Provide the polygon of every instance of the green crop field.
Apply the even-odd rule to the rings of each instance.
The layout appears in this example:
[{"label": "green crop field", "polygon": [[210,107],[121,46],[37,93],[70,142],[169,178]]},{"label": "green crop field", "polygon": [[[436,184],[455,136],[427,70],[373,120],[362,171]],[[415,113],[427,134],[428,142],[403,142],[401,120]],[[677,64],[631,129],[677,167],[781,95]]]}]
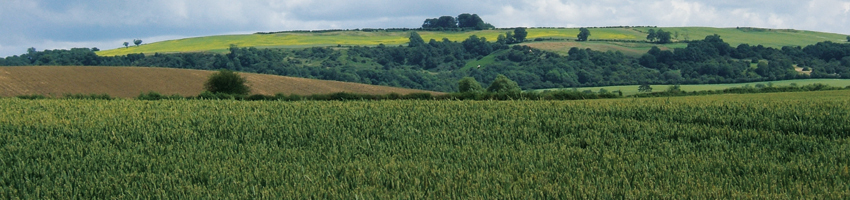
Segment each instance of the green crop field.
[{"label": "green crop field", "polygon": [[[341,31],[321,33],[284,33],[263,35],[257,34],[211,36],[173,40],[144,44],[138,47],[120,48],[101,51],[97,54],[104,56],[124,55],[131,53],[145,53],[204,52],[225,52],[231,43],[243,47],[274,48],[301,48],[319,46],[353,45],[370,46],[381,44],[390,45],[402,45],[407,43],[410,32],[380,32]],[[703,39],[706,35],[719,34],[727,42],[735,46],[742,43],[759,44],[769,47],[796,46],[803,46],[825,41],[846,41],[845,35],[810,31],[721,28],[689,27],[673,27],[667,28],[661,27],[666,31],[679,33],[678,37],[673,40],[696,40]],[[564,52],[574,46],[605,51],[609,50],[620,51],[631,55],[637,52],[644,52],[650,48],[652,44],[639,44],[616,42],[596,42],[592,45],[567,41],[550,41],[543,44],[537,44],[540,48],[560,52]],[[636,40],[644,40],[646,36],[645,32],[649,28],[591,28],[591,39]],[[495,41],[499,34],[503,34],[510,30],[485,30],[483,31],[449,32],[423,31],[418,32],[426,42],[431,39],[440,40],[447,38],[453,41],[461,41],[472,35],[488,38],[488,41]],[[530,28],[528,32],[528,39],[543,38],[564,39],[573,40],[579,32],[578,28],[557,29],[553,28]],[[682,47],[682,44],[659,45],[664,48],[671,48]]]},{"label": "green crop field", "polygon": [[838,90],[815,92],[579,101],[419,101],[291,102],[88,100],[23,100],[12,98],[0,99],[0,184],[0,199],[131,199],[168,198],[191,199],[221,198],[234,199],[597,199],[847,199],[850,195],[850,91]]},{"label": "green crop field", "polygon": [[[793,84],[800,86],[809,85],[818,83],[838,87],[846,87],[850,86],[850,80],[846,79],[799,79],[795,80],[772,81],[764,82],[737,83],[729,84],[712,84],[690,85],[680,85],[680,90],[689,92],[694,91],[722,90],[730,88],[753,87],[759,84],[767,86],[771,84],[774,86],[789,86]],[[536,91],[559,90],[570,90],[575,89],[579,91],[589,90],[595,92],[599,91],[600,89],[604,89],[608,91],[622,91],[624,95],[631,95],[639,93],[638,89],[640,85],[623,85],[619,86],[587,87],[552,89],[546,89],[534,90]],[[662,91],[668,89],[671,85],[650,85],[653,89],[653,91]]]}]

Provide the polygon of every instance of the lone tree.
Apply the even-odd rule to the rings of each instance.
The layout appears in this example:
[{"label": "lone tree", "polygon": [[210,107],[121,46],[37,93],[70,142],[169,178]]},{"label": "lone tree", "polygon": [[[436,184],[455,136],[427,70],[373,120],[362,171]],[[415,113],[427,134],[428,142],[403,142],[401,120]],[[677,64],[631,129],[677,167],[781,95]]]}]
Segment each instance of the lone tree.
[{"label": "lone tree", "polygon": [[215,93],[224,93],[234,95],[246,95],[250,92],[250,88],[246,84],[247,80],[243,77],[237,73],[226,69],[221,69],[220,71],[211,75],[204,85],[205,89],[210,92]]},{"label": "lone tree", "polygon": [[652,89],[650,85],[648,84],[643,84],[639,86],[639,90],[637,91],[642,92],[652,92]]},{"label": "lone tree", "polygon": [[139,46],[142,42],[142,40],[140,39],[134,39],[133,41],[136,46]]},{"label": "lone tree", "polygon": [[465,77],[459,81],[458,84],[459,92],[463,93],[474,92],[483,92],[484,90],[482,86],[472,77]]},{"label": "lone tree", "polygon": [[649,29],[648,32],[648,34],[646,38],[648,40],[651,42],[655,42],[654,41],[657,37],[657,35],[654,29]]},{"label": "lone tree", "polygon": [[850,36],[847,36],[847,41],[850,42]]},{"label": "lone tree", "polygon": [[511,80],[505,76],[500,74],[496,77],[496,78],[487,89],[488,92],[499,93],[519,93],[522,91],[521,90],[517,83]]},{"label": "lone tree", "polygon": [[515,38],[515,42],[518,43],[524,42],[528,34],[526,28],[522,27],[517,27],[519,28],[515,28],[514,31],[513,37]]},{"label": "lone tree", "polygon": [[129,42],[125,42],[122,44],[126,47],[124,48],[128,48],[129,44]]},{"label": "lone tree", "polygon": [[666,32],[661,29],[660,29],[656,32],[658,44],[659,43],[664,44],[673,42],[672,41],[672,37],[670,32]]},{"label": "lone tree", "polygon": [[577,36],[578,41],[587,41],[589,36],[591,35],[589,30],[586,28],[580,28],[580,32]]}]

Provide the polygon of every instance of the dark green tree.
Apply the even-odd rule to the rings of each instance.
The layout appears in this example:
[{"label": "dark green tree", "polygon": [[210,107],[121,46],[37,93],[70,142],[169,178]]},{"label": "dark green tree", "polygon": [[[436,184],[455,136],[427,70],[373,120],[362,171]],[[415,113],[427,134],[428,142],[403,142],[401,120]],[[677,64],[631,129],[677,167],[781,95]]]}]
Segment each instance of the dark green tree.
[{"label": "dark green tree", "polygon": [[656,30],[656,38],[658,43],[663,44],[669,43],[672,42],[672,37],[670,32],[666,32],[661,29],[660,28],[657,32]]},{"label": "dark green tree", "polygon": [[508,33],[507,31],[505,35],[506,40],[506,44],[512,44],[516,43],[515,38],[513,35],[513,32],[508,31]]},{"label": "dark green tree", "polygon": [[463,93],[472,92],[482,92],[484,91],[483,87],[479,84],[480,83],[474,79],[476,78],[470,77],[464,77],[458,82],[458,86],[459,92]]},{"label": "dark green tree", "polygon": [[418,47],[425,46],[425,42],[420,35],[416,32],[411,32],[409,39],[409,43],[408,46],[411,47]]},{"label": "dark green tree", "polygon": [[140,39],[134,39],[133,42],[136,46],[139,46],[142,42],[142,40]]},{"label": "dark green tree", "polygon": [[499,35],[498,35],[496,43],[502,45],[508,44],[505,35],[501,34]]},{"label": "dark green tree", "polygon": [[644,83],[646,84],[643,84],[639,86],[639,90],[637,91],[642,92],[652,92],[652,87],[648,84]]},{"label": "dark green tree", "polygon": [[655,42],[654,41],[657,37],[657,35],[654,29],[649,29],[648,32],[648,34],[646,38],[648,40],[651,42]]},{"label": "dark green tree", "polygon": [[577,40],[580,41],[587,41],[589,36],[591,36],[589,29],[585,28],[580,28],[580,32],[577,36]]},{"label": "dark green tree", "polygon": [[129,44],[129,42],[125,42],[122,44],[126,47],[124,48],[128,48]]},{"label": "dark green tree", "polygon": [[250,92],[250,88],[246,84],[247,80],[243,77],[237,73],[226,69],[222,69],[210,76],[208,80],[204,83],[205,90],[214,93],[222,93],[234,95],[246,95]]},{"label": "dark green tree", "polygon": [[524,42],[528,34],[526,28],[522,27],[518,27],[514,29],[514,33],[513,37],[515,38],[515,42],[518,43]]},{"label": "dark green tree", "polygon": [[846,38],[849,43],[850,41],[850,36],[846,36],[848,37]]},{"label": "dark green tree", "polygon": [[521,91],[520,87],[518,85],[515,81],[510,80],[510,79],[503,75],[499,74],[496,78],[487,89],[488,92],[499,93],[520,93]]},{"label": "dark green tree", "polygon": [[454,17],[450,16],[442,16],[439,18],[426,19],[422,26],[422,28],[427,29],[431,29],[450,28],[457,28],[458,26],[457,20]]}]

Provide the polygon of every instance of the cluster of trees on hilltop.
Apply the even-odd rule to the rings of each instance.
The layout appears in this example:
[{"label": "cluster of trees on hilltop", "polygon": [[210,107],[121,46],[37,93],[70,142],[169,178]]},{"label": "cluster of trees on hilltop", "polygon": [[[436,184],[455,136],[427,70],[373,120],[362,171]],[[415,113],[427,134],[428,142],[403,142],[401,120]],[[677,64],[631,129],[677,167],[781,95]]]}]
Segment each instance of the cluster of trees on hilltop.
[{"label": "cluster of trees on hilltop", "polygon": [[451,16],[442,16],[438,18],[434,18],[426,19],[423,23],[421,27],[424,29],[449,30],[456,29],[461,29],[484,30],[496,28],[492,24],[486,23],[476,14],[471,14],[465,13],[457,16],[456,18]]},{"label": "cluster of trees on hilltop", "polygon": [[[687,47],[668,50],[653,48],[639,58],[627,56],[619,52],[604,52],[587,49],[571,48],[566,56],[519,45],[508,46],[502,34],[495,42],[484,37],[472,36],[459,42],[446,39],[425,41],[417,34],[412,32],[408,46],[391,46],[379,45],[375,47],[356,46],[343,48],[267,49],[231,47],[227,54],[198,53],[155,54],[151,55],[137,54],[109,57],[97,56],[92,49],[82,48],[63,50],[29,51],[23,55],[0,58],[0,65],[9,66],[46,65],[149,66],[211,70],[224,69],[236,71],[353,82],[449,92],[458,90],[456,82],[464,77],[472,77],[488,85],[499,75],[503,75],[514,81],[523,89],[529,89],[642,84],[691,84],[724,83],[781,80],[801,78],[850,78],[850,44],[844,43],[823,42],[803,47],[785,47],[781,49],[743,44],[733,47],[723,41],[719,35],[708,36],[703,40],[689,42]],[[795,71],[795,66],[806,70],[810,75]],[[466,66],[471,62],[480,62],[480,66]]]},{"label": "cluster of trees on hilltop", "polygon": [[672,41],[672,33],[661,30],[663,29],[658,29],[657,31],[653,29],[648,29],[648,34],[646,39],[650,41],[651,42],[656,42],[660,44],[664,44],[673,42]]}]

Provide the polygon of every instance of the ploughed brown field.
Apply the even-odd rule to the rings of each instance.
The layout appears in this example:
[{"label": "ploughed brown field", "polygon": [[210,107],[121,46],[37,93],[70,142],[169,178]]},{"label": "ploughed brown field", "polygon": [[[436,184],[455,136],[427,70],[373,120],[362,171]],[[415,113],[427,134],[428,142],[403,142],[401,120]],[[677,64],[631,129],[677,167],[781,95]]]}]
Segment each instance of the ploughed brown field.
[{"label": "ploughed brown field", "polygon": [[[203,92],[203,84],[214,71],[165,68],[141,67],[104,67],[82,66],[28,66],[24,67],[0,67],[0,96],[7,97],[11,96],[40,94],[50,96],[61,96],[65,94],[108,94],[113,97],[132,98],[151,91],[166,95],[178,94],[182,96],[195,96]],[[320,80],[270,75],[247,73],[239,73],[246,78],[251,89],[251,94],[273,95],[279,93],[305,95],[343,92],[363,94],[384,94],[393,93],[404,94],[420,92],[428,92],[434,94],[441,94],[437,92],[345,82]]]}]

